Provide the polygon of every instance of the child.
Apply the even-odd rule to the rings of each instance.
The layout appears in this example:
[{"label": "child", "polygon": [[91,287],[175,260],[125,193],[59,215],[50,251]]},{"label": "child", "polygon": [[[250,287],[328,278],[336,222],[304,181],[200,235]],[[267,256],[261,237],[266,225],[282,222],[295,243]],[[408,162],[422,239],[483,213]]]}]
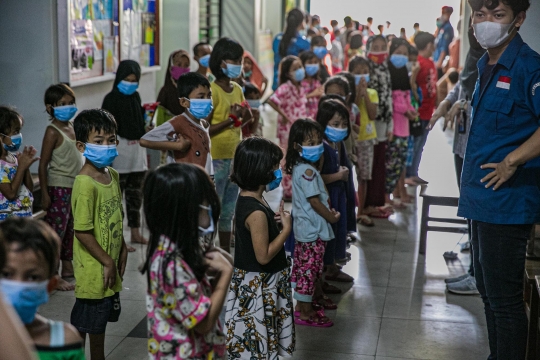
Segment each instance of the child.
[{"label": "child", "polygon": [[207,43],[199,43],[194,46],[193,51],[193,59],[197,62],[199,66],[197,72],[202,75],[208,78],[209,82],[214,82],[215,78],[209,70],[210,58],[212,51],[212,46]]},{"label": "child", "polygon": [[1,222],[9,217],[31,217],[32,213],[33,197],[32,193],[33,189],[33,181],[29,169],[31,165],[40,159],[36,155],[37,151],[33,146],[25,147],[21,154],[16,155],[22,142],[22,135],[20,131],[23,125],[23,121],[22,117],[15,109],[5,106],[0,106],[0,220]]},{"label": "child", "polygon": [[[275,219],[276,215],[263,197],[263,192],[273,190],[279,186],[282,178],[280,163],[283,156],[282,150],[269,140],[261,138],[250,138],[241,142],[236,151],[232,179],[241,189],[235,212],[235,238],[236,244],[233,276],[227,300],[226,324],[227,330],[227,346],[229,358],[240,359],[291,357],[295,348],[295,335],[289,264],[285,253],[284,244],[292,229],[290,212],[284,211],[282,201],[279,211],[281,222],[283,228],[281,232]],[[253,300],[246,304],[245,299]]]},{"label": "child", "polygon": [[[209,246],[215,236],[215,226],[220,216],[220,203],[212,181],[202,168],[192,164],[183,163],[165,165],[149,173],[144,184],[144,213],[150,232],[148,255],[143,270],[147,275],[148,289],[147,293],[148,343],[149,359],[211,359],[226,360],[225,337],[218,319],[224,303],[232,272],[232,266],[229,259],[224,256],[224,251]],[[213,290],[207,275],[211,270],[216,276]]]},{"label": "child", "polygon": [[157,101],[161,107],[165,108],[168,112],[175,116],[182,114],[185,110],[179,102],[177,94],[177,82],[180,76],[186,73],[190,72],[190,59],[187,51],[179,49],[181,50],[176,50],[170,54],[168,64],[168,71],[166,71],[164,85],[160,90],[157,99]]},{"label": "child", "polygon": [[338,222],[340,218],[340,213],[330,209],[328,203],[328,195],[322,177],[318,170],[320,157],[324,151],[322,140],[322,130],[319,124],[309,119],[299,119],[292,125],[286,157],[286,172],[292,175],[293,196],[292,211],[294,216],[293,229],[295,240],[294,260],[291,278],[292,287],[295,289],[294,298],[298,301],[299,315],[295,320],[295,324],[317,327],[329,327],[334,324],[324,313],[324,309],[314,310],[312,303],[315,292],[316,283],[321,280],[323,269],[323,259],[327,242],[334,238],[334,233],[330,224]]},{"label": "child", "polygon": [[179,76],[177,83],[177,98],[180,105],[186,109],[182,114],[176,117],[145,134],[140,141],[141,146],[156,150],[167,151],[167,163],[184,162],[196,164],[204,168],[211,177],[215,174],[212,163],[210,138],[208,133],[209,125],[206,119],[213,110],[212,95],[207,78],[198,73],[192,72]]},{"label": "child", "polygon": [[267,88],[268,84],[268,78],[264,75],[257,62],[253,56],[249,51],[245,50],[244,53],[243,71],[245,80],[250,83],[254,84],[258,88],[260,89],[261,94],[264,94]]},{"label": "child", "polygon": [[251,110],[253,117],[253,121],[248,125],[242,127],[242,133],[244,139],[252,136],[256,136],[263,137],[263,125],[262,121],[260,117],[260,113],[259,108],[261,104],[260,100],[262,95],[260,90],[254,83],[246,82],[244,86],[244,96]]},{"label": "child", "polygon": [[373,221],[364,212],[367,187],[367,181],[371,180],[372,175],[373,163],[374,146],[377,142],[377,134],[374,121],[377,116],[377,108],[379,100],[377,91],[367,87],[370,80],[370,73],[369,62],[363,57],[355,56],[349,63],[349,72],[353,74],[355,78],[357,93],[355,101],[360,110],[360,121],[352,128],[356,127],[358,135],[355,145],[357,158],[356,165],[356,169],[358,184],[358,207],[357,222],[362,225],[370,227],[374,225]]},{"label": "child", "polygon": [[85,342],[89,333],[91,360],[104,359],[105,330],[108,322],[117,322],[121,311],[119,293],[122,288],[122,281],[127,259],[127,248],[123,236],[122,199],[118,173],[110,166],[118,154],[116,147],[118,142],[116,136],[117,127],[113,116],[105,110],[100,109],[84,110],[73,120],[78,149],[84,156],[86,160],[73,185],[72,202],[75,236],[73,251],[74,257],[74,271],[76,282],[75,294],[76,300],[71,315],[71,324],[75,326]]},{"label": "child", "polygon": [[301,84],[306,94],[307,102],[306,107],[307,113],[307,117],[314,119],[316,118],[317,110],[320,97],[323,95],[323,88],[319,79],[320,67],[321,69],[320,61],[316,55],[310,51],[305,51],[300,54],[300,59],[305,69],[306,76],[304,80],[302,80]]},{"label": "child", "polygon": [[[406,40],[397,38],[392,41],[389,51],[390,55],[390,61],[388,65],[391,77],[392,89],[393,116],[394,122],[393,136],[388,145],[386,156],[386,203],[395,207],[393,208],[404,208],[403,202],[407,203],[411,201],[406,193],[404,185],[405,177],[404,173],[408,150],[409,124],[409,120],[415,119],[418,115],[413,107],[411,103],[410,94],[411,87],[410,80],[406,66],[409,58],[409,45]],[[395,199],[400,201],[392,201],[389,196],[397,189]]]},{"label": "child", "polygon": [[241,140],[241,126],[251,120],[251,114],[248,107],[241,106],[245,100],[241,86],[231,80],[240,77],[242,70],[242,63],[244,51],[241,45],[234,40],[224,37],[216,42],[210,60],[210,67],[216,79],[211,85],[214,109],[210,116],[211,124],[209,131],[212,142],[211,152],[215,174],[214,178],[218,195],[223,208],[219,224],[219,237],[222,248],[229,252],[230,248],[232,225],[232,220],[239,189],[229,178],[231,171],[235,149]]},{"label": "child", "polygon": [[62,271],[61,276],[58,280],[57,290],[66,291],[74,290],[75,286],[62,278],[73,277],[73,215],[71,209],[71,197],[73,184],[76,177],[83,165],[83,158],[76,146],[75,134],[71,120],[77,111],[75,103],[75,95],[72,89],[67,85],[60,83],[49,87],[45,92],[44,101],[46,110],[50,117],[51,122],[47,127],[43,140],[41,152],[41,159],[39,165],[39,177],[40,181],[42,209],[47,212],[45,220],[56,232],[61,240],[61,246],[60,259],[62,263]]},{"label": "child", "polygon": [[311,50],[316,56],[319,60],[320,68],[319,77],[321,82],[324,83],[331,75],[327,67],[326,62],[326,58],[328,53],[327,46],[327,42],[323,35],[315,35],[311,40]]},{"label": "child", "polygon": [[32,219],[18,218],[10,218],[0,224],[0,236],[6,244],[7,260],[1,274],[0,289],[5,298],[15,309],[31,337],[36,348],[39,359],[70,360],[84,359],[84,349],[82,340],[77,331],[72,325],[47,319],[37,313],[38,307],[48,302],[50,292],[56,288],[58,259],[60,240],[56,233],[47,224]]},{"label": "child", "polygon": [[[280,64],[279,79],[280,85],[267,102],[279,114],[278,118],[277,135],[280,146],[287,153],[289,135],[291,127],[296,120],[307,116],[307,100],[305,88],[300,84],[305,77],[305,71],[299,58],[295,56],[290,55],[283,58]],[[289,202],[292,198],[292,186],[290,176],[284,176],[282,183],[284,200]]]}]

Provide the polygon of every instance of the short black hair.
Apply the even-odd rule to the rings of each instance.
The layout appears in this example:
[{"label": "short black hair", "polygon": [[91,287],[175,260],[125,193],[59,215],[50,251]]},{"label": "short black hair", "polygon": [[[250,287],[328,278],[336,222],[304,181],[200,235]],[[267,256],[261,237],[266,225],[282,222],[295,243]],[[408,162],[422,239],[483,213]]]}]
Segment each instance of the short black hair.
[{"label": "short black hair", "polygon": [[289,75],[291,67],[292,67],[293,62],[299,58],[293,55],[289,55],[284,58],[281,61],[279,65],[279,85],[286,83],[289,79],[288,75]]},{"label": "short black hair", "polygon": [[349,97],[348,101],[347,106],[352,106],[353,103],[355,103],[356,97],[356,81],[354,76],[351,72],[343,71],[338,74],[338,75],[345,79],[348,82],[349,86]]},{"label": "short black hair", "polygon": [[336,100],[330,99],[319,103],[316,119],[317,123],[321,124],[321,128],[326,129],[329,121],[333,118],[336,113],[343,119],[347,121],[347,126],[348,130],[346,140],[350,135],[351,129],[350,118],[350,114],[346,106]]},{"label": "short black hair", "polygon": [[353,72],[356,67],[362,65],[366,65],[369,69],[369,62],[366,58],[359,56],[355,56],[349,61],[348,70],[349,72]]},{"label": "short black hair", "polygon": [[236,149],[233,163],[233,171],[230,177],[231,181],[235,183],[243,190],[254,191],[258,190],[261,185],[266,185],[275,179],[274,170],[279,164],[283,156],[283,152],[279,146],[267,139],[259,137],[252,137],[242,140]]},{"label": "short black hair", "polygon": [[47,223],[29,218],[24,218],[11,217],[0,223],[0,242],[4,242],[6,252],[13,244],[17,245],[15,252],[19,252],[28,250],[32,250],[38,257],[42,257],[48,265],[48,270],[49,278],[53,277],[57,272],[59,257],[59,251],[60,239],[56,233]]},{"label": "short black hair", "polygon": [[363,45],[363,37],[361,32],[359,31],[355,31],[350,33],[349,43],[350,45],[350,49],[360,49]]},{"label": "short black hair", "polygon": [[197,43],[193,48],[193,54],[194,56],[198,56],[198,52],[200,47],[208,45],[210,45],[209,43],[201,42]]},{"label": "short black hair", "polygon": [[459,72],[454,70],[448,74],[448,78],[452,84],[456,84],[458,82],[459,78]]},{"label": "short black hair", "polygon": [[418,27],[419,29],[420,25],[419,23],[415,23],[413,26],[414,28]]},{"label": "short black hair", "polygon": [[409,48],[409,56],[418,56],[419,54],[418,49],[414,46],[410,45]]},{"label": "short black hair", "polygon": [[44,99],[44,104],[53,106],[65,95],[70,95],[76,101],[75,93],[68,85],[63,83],[60,83],[49,86],[45,92]]},{"label": "short black hair", "polygon": [[0,106],[0,133],[6,135],[8,134],[13,127],[17,125],[17,122],[23,117],[19,113],[14,107],[8,106]]},{"label": "short black hair", "polygon": [[352,18],[350,16],[346,16],[344,19],[345,26],[346,25],[348,25],[352,23]]},{"label": "short black hair", "polygon": [[213,75],[218,79],[226,78],[227,76],[223,73],[221,65],[226,60],[230,60],[234,61],[243,59],[244,50],[242,46],[236,41],[228,37],[224,37],[219,39],[214,46],[210,59],[209,67]]},{"label": "short black hair", "polygon": [[487,9],[492,10],[499,6],[501,2],[511,8],[515,17],[517,15],[521,12],[526,12],[529,8],[531,4],[530,0],[468,0],[468,2],[471,7],[473,11],[479,11],[484,5]]},{"label": "short black hair", "polygon": [[112,114],[106,110],[102,109],[91,109],[82,111],[74,120],[74,128],[76,140],[84,143],[88,142],[88,138],[91,131],[101,132],[102,131],[107,134],[117,134],[117,124]]},{"label": "short black hair", "polygon": [[210,88],[210,84],[207,78],[201,74],[197,72],[189,72],[180,76],[177,81],[177,90],[179,98],[185,98],[189,99],[189,96],[191,92],[201,86],[205,87]]},{"label": "short black hair", "polygon": [[368,17],[367,20],[368,23],[373,21],[373,18],[372,17]]},{"label": "short black hair", "polygon": [[260,89],[254,84],[250,82],[245,82],[244,87],[244,95],[245,97],[252,94],[255,94],[260,97],[261,95]]},{"label": "short black hair", "polygon": [[338,25],[338,21],[336,20],[331,20],[330,24],[331,24],[332,27],[336,27]]},{"label": "short black hair", "polygon": [[428,45],[435,42],[435,38],[432,34],[427,32],[421,31],[415,36],[414,41],[415,44],[418,50],[421,51],[426,49]]},{"label": "short black hair", "polygon": [[317,46],[325,46],[327,45],[326,38],[325,40],[324,36],[318,35],[313,37],[312,36],[311,42],[312,43],[310,43],[312,47]]},{"label": "short black hair", "polygon": [[314,30],[311,28],[310,27],[307,31],[307,36],[316,36],[318,33]]},{"label": "short black hair", "polygon": [[305,66],[306,62],[314,58],[316,58],[318,62],[318,57],[311,51],[304,51],[299,54],[300,61],[301,60],[303,65]]},{"label": "short black hair", "polygon": [[329,86],[333,85],[337,85],[341,87],[345,92],[346,95],[350,93],[349,83],[346,79],[339,75],[336,75],[327,80],[325,84],[324,85],[324,89],[325,93],[326,93]]}]

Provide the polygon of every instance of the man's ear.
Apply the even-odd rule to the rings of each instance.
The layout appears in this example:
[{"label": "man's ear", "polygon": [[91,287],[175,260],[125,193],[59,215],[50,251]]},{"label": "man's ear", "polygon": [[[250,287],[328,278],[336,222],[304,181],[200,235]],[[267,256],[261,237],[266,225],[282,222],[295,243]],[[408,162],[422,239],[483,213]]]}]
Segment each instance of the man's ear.
[{"label": "man's ear", "polygon": [[518,14],[516,17],[515,27],[518,28],[522,26],[526,18],[526,12],[523,11],[519,13]]},{"label": "man's ear", "polygon": [[190,107],[190,103],[188,99],[184,98],[180,98],[179,100],[179,104],[184,108],[186,108],[186,109]]}]

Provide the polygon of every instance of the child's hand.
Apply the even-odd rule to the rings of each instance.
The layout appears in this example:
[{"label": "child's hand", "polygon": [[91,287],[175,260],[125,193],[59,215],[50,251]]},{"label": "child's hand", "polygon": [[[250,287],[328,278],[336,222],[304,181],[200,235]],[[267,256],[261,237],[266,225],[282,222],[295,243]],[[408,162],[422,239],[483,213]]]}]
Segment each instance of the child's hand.
[{"label": "child's hand", "polygon": [[123,243],[119,257],[118,264],[118,269],[120,277],[123,279],[124,274],[127,263],[128,251],[128,249],[124,241]]},{"label": "child's hand", "polygon": [[52,202],[50,198],[50,197],[46,191],[43,191],[41,195],[42,199],[41,200],[42,210],[47,211],[50,207]]},{"label": "child's hand", "polygon": [[40,159],[40,157],[36,157],[37,151],[33,146],[25,146],[23,151],[18,156],[18,167],[24,170],[28,169],[32,164]]},{"label": "child's hand", "polygon": [[415,120],[418,116],[418,112],[417,112],[413,110],[408,110],[405,114],[406,117],[410,120]]},{"label": "child's hand", "polygon": [[241,104],[234,104],[230,106],[230,113],[238,118],[241,118],[243,113],[244,109]]},{"label": "child's hand", "polygon": [[115,285],[117,272],[117,268],[115,264],[113,259],[111,258],[109,262],[109,263],[104,265],[104,289],[112,288]]},{"label": "child's hand", "polygon": [[360,96],[364,97],[367,92],[367,83],[365,79],[366,78],[361,78],[359,83],[357,87],[357,91]]},{"label": "child's hand", "polygon": [[322,97],[324,94],[324,87],[322,86],[320,86],[311,93],[312,97]]},{"label": "child's hand", "polygon": [[290,231],[290,230],[292,226],[292,220],[291,215],[289,211],[284,210],[284,201],[282,200],[279,208],[280,220],[284,230]]},{"label": "child's hand", "polygon": [[343,181],[348,181],[349,175],[349,169],[347,167],[343,166],[341,166],[338,172],[339,176],[340,174],[340,179]]},{"label": "child's hand", "polygon": [[334,221],[330,223],[337,223],[339,220],[341,216],[340,212],[336,211],[335,209],[331,209],[332,214],[334,217]]},{"label": "child's hand", "polygon": [[205,253],[205,263],[209,268],[209,270],[213,270],[219,273],[232,272],[232,265],[219,251],[215,251]]},{"label": "child's hand", "polygon": [[186,151],[190,148],[191,144],[190,140],[186,138],[181,134],[178,134],[177,138],[176,138],[175,142],[178,146],[178,151]]}]

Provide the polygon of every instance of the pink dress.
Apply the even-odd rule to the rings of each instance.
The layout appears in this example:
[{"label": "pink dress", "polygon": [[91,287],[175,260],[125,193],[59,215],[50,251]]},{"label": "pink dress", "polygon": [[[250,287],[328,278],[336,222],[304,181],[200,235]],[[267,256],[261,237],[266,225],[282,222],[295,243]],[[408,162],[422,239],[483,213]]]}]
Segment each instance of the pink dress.
[{"label": "pink dress", "polygon": [[188,264],[184,261],[179,253],[173,254],[176,249],[176,245],[163,235],[152,257],[149,271],[150,283],[147,296],[148,340],[149,359],[170,359],[222,360],[226,359],[226,339],[219,321],[215,324],[214,329],[205,335],[198,334],[193,328],[207,316],[211,303],[211,286],[206,276],[199,282]]},{"label": "pink dress", "polygon": [[[278,116],[277,136],[284,152],[286,153],[290,130],[292,123],[298,119],[307,117],[307,104],[306,91],[302,86],[296,87],[291,81],[287,81],[279,86],[271,97],[270,99],[279,106],[279,107],[291,121],[284,124],[281,115]],[[282,181],[283,193],[283,197],[288,199],[292,198],[292,184],[290,176],[284,176]]]},{"label": "pink dress", "polygon": [[[307,117],[308,117],[314,120],[316,119],[319,101],[321,97],[315,97],[307,98],[306,111],[307,109]],[[322,85],[318,79],[306,79],[301,82],[301,84],[305,92],[306,96],[314,91]]]}]

